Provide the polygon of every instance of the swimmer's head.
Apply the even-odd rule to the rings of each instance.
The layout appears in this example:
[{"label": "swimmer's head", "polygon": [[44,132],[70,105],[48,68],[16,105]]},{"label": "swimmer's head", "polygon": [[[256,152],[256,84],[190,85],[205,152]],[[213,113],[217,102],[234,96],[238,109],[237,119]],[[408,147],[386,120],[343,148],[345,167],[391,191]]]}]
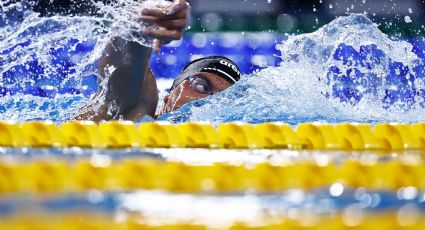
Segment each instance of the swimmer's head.
[{"label": "swimmer's head", "polygon": [[225,57],[216,56],[209,57],[198,59],[189,63],[183,70],[181,75],[175,79],[169,94],[164,97],[164,105],[161,111],[161,114],[167,113],[178,109],[184,105],[191,102],[222,91],[239,81],[241,76],[241,72],[237,65],[231,60]]}]

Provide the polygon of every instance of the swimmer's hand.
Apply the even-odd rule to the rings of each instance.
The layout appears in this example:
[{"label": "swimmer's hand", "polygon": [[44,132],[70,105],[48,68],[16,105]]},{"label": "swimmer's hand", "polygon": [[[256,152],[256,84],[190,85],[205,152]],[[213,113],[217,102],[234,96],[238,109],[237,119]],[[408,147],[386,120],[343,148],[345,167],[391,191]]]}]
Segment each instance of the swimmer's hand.
[{"label": "swimmer's hand", "polygon": [[162,44],[167,44],[174,40],[179,40],[182,36],[184,31],[188,24],[191,6],[184,0],[174,0],[172,5],[166,9],[160,8],[148,8],[143,10],[141,19],[142,21],[154,24],[159,27],[155,29],[148,29],[144,30],[143,34],[150,36],[155,38],[154,43],[154,48],[155,52],[158,52]]}]

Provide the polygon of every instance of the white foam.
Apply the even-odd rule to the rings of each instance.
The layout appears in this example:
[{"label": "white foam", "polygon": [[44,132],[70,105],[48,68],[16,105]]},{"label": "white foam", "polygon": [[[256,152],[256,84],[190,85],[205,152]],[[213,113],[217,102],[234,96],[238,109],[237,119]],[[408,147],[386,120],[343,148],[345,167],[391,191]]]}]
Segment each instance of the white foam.
[{"label": "white foam", "polygon": [[[386,90],[396,86],[389,83],[385,78],[390,72],[389,63],[398,61],[410,70],[409,74],[416,78],[413,68],[421,61],[412,51],[412,46],[409,42],[392,40],[364,15],[355,14],[345,17],[340,17],[313,33],[292,36],[282,44],[276,45],[282,54],[282,61],[279,67],[270,67],[252,75],[243,77],[241,81],[228,90],[204,100],[193,103],[172,114],[167,115],[162,118],[174,121],[195,121],[206,120],[216,125],[225,122],[237,120],[252,122],[281,121],[295,124],[301,122],[314,121],[337,122],[355,121],[360,122],[377,122],[392,121],[412,123],[425,120],[425,110],[421,104],[425,100],[420,95],[416,95],[413,102],[400,100],[391,104],[386,101]],[[361,94],[361,100],[350,98],[345,101],[337,96],[332,96],[335,88],[343,87],[340,79],[326,79],[331,66],[338,67],[343,74],[349,69],[354,67],[367,76],[375,75],[377,79],[375,83],[367,77],[361,80],[367,81],[362,85],[356,88]],[[374,45],[385,54],[375,61],[372,54],[363,58],[366,63],[376,62],[372,68],[345,64],[340,60],[335,60],[334,54],[342,42],[358,51],[363,47],[370,47]],[[414,94],[425,89],[423,79],[417,78],[412,87]],[[354,76],[348,76],[354,81],[359,80]]]}]

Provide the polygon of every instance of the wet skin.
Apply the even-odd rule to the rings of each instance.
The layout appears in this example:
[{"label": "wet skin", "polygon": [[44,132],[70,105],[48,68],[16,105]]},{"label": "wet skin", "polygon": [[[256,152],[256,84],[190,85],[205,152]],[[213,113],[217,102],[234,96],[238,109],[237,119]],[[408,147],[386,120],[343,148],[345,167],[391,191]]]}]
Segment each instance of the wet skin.
[{"label": "wet skin", "polygon": [[[178,86],[172,90],[169,94],[164,97],[164,105],[159,114],[160,115],[171,112],[177,110],[186,104],[199,99],[205,98],[209,94],[201,94],[195,89],[191,86],[188,79],[187,79]],[[209,81],[213,94],[215,94],[223,91],[232,85],[227,81],[221,77],[215,74],[205,72],[201,72],[194,75],[203,77]]]},{"label": "wet skin", "polygon": [[[136,121],[145,114],[155,117],[155,112],[158,101],[158,96],[155,78],[148,67],[151,49],[140,45],[138,43],[127,41],[119,37],[113,37],[105,49],[99,61],[99,68],[98,73],[100,84],[98,91],[87,104],[81,107],[70,120],[90,120],[98,122],[106,120],[119,119]],[[174,0],[172,5],[168,9],[151,8],[141,10],[140,22],[147,22],[157,26],[152,29],[147,29],[140,32],[149,37],[154,38],[154,51],[158,51],[161,45],[166,44],[172,41],[181,39],[183,32],[187,25],[190,12],[190,7],[185,0]],[[188,98],[182,94],[178,99],[169,101],[175,101],[173,108],[181,107],[183,97],[188,102]],[[188,93],[190,98],[195,98],[201,96]]]},{"label": "wet skin", "polygon": [[[77,112],[71,119],[76,120],[92,120],[98,122],[106,120],[119,119],[137,121],[141,116],[148,115],[154,117],[177,110],[187,103],[204,98],[210,94],[201,93],[190,85],[190,80],[187,79],[170,92],[164,99],[164,105],[159,114],[155,114],[158,102],[158,95],[156,81],[148,66],[151,50],[150,48],[143,47],[134,42],[130,42],[118,37],[111,39],[102,56],[99,62],[99,79],[106,84],[100,84],[99,89],[90,102],[80,108]],[[172,5],[168,10],[160,9],[143,9],[140,21],[148,22],[159,26],[155,29],[146,29],[142,34],[155,38],[154,46],[154,50],[158,50],[161,44],[166,44],[172,41],[181,39],[184,29],[187,25],[190,12],[190,7],[185,0],[174,0]],[[209,81],[212,94],[218,93],[230,87],[230,83],[218,75],[206,72],[201,72],[193,75],[202,77]],[[115,69],[110,73],[106,70],[111,69]]]}]

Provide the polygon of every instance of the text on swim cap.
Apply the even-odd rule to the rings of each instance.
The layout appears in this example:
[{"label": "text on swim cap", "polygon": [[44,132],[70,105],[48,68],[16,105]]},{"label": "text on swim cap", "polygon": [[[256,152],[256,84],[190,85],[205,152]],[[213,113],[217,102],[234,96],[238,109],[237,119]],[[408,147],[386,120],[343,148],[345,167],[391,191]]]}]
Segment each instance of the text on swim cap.
[{"label": "text on swim cap", "polygon": [[224,65],[231,68],[232,69],[239,75],[241,75],[241,74],[237,67],[231,63],[225,60],[220,60],[220,64]]}]

